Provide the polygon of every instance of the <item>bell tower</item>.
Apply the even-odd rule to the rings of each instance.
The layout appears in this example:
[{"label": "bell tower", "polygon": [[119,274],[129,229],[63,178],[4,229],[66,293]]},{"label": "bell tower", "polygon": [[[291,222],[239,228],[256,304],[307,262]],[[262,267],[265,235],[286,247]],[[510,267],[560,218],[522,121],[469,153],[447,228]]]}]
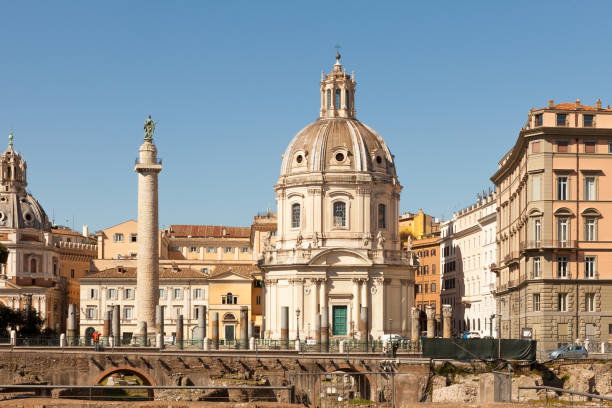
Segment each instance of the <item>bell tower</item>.
[{"label": "bell tower", "polygon": [[355,106],[354,99],[356,84],[353,73],[352,75],[347,74],[340,62],[341,56],[339,52],[336,55],[336,62],[333,67],[331,73],[327,74],[322,73],[320,86],[321,92],[321,103],[320,118],[334,118],[338,117],[355,119]]},{"label": "bell tower", "polygon": [[26,171],[27,167],[26,163],[17,152],[13,149],[13,135],[11,131],[9,135],[9,146],[0,156],[0,184],[1,182],[3,192],[14,192],[19,193],[24,192],[27,185]]}]

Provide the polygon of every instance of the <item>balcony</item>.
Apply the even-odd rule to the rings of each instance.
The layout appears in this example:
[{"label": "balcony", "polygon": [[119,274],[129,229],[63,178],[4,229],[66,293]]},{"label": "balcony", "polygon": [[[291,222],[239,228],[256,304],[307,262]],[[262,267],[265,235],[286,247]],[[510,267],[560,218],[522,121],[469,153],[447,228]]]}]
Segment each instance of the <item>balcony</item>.
[{"label": "balcony", "polygon": [[532,240],[529,241],[524,241],[519,243],[519,248],[521,252],[529,250],[548,249],[558,249],[577,248],[577,240],[537,240],[539,241]]},{"label": "balcony", "polygon": [[506,255],[503,259],[503,262],[507,265],[512,263],[520,258],[520,252],[518,251],[512,251]]}]

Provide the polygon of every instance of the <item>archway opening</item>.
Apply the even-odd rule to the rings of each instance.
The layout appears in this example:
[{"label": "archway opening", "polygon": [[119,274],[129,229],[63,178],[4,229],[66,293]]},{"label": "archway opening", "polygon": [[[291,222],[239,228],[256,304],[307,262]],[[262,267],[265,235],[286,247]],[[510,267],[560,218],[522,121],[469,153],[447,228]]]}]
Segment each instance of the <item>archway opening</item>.
[{"label": "archway opening", "polygon": [[96,330],[92,327],[88,327],[85,332],[85,345],[87,346],[91,346],[92,344],[93,338],[93,334],[95,331]]},{"label": "archway opening", "polygon": [[154,391],[151,389],[131,389],[121,388],[124,386],[149,386],[154,385],[150,377],[138,370],[128,367],[120,367],[104,373],[99,376],[95,385],[102,385],[107,387],[96,396],[101,399],[126,400],[150,400],[154,399]]}]

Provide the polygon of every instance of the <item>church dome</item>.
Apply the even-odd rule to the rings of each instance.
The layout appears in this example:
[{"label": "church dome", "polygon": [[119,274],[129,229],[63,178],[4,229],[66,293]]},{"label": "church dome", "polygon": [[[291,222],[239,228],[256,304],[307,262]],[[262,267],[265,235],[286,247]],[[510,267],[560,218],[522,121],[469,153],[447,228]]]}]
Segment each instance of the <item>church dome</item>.
[{"label": "church dome", "polygon": [[9,146],[0,156],[0,227],[15,228],[33,228],[47,231],[50,230],[50,223],[47,215],[42,207],[34,197],[26,191],[27,181],[27,177],[26,173],[27,165],[25,161],[13,147],[13,135],[9,134]]},{"label": "church dome", "polygon": [[394,158],[383,139],[371,128],[357,120],[355,116],[355,93],[356,83],[353,75],[347,74],[340,63],[340,55],[338,54],[332,72],[322,76],[320,85],[321,97],[320,117],[313,123],[307,126],[294,137],[283,156],[281,176],[285,176],[307,172],[365,172],[385,174],[391,177],[396,177]]},{"label": "church dome", "polygon": [[295,136],[289,145],[283,158],[281,175],[289,175],[304,172],[339,172],[348,171],[384,173],[392,177],[396,176],[393,158],[385,142],[373,129],[353,118],[320,118],[313,123],[307,126]]}]

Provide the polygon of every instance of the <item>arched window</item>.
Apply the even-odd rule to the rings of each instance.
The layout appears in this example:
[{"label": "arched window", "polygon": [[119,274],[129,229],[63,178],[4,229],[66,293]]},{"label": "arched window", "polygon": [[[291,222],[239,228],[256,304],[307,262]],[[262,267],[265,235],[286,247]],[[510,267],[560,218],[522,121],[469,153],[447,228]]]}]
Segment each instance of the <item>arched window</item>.
[{"label": "arched window", "polygon": [[291,226],[292,224],[292,228],[299,228],[300,226],[300,204],[293,204],[291,208],[292,208],[291,218],[292,220]]},{"label": "arched window", "polygon": [[336,89],[335,94],[335,109],[339,110],[341,106],[341,93],[340,89]]},{"label": "arched window", "polygon": [[345,105],[347,110],[350,110],[350,102],[349,91],[347,90],[345,90]]},{"label": "arched window", "polygon": [[378,228],[381,229],[386,229],[386,205],[384,204],[379,204],[378,207]]},{"label": "arched window", "polygon": [[335,226],[339,226],[343,227],[346,226],[346,204],[343,202],[335,202],[333,205],[333,225]]},{"label": "arched window", "polygon": [[328,89],[327,92],[327,109],[330,109],[332,105],[331,104],[331,90]]}]

